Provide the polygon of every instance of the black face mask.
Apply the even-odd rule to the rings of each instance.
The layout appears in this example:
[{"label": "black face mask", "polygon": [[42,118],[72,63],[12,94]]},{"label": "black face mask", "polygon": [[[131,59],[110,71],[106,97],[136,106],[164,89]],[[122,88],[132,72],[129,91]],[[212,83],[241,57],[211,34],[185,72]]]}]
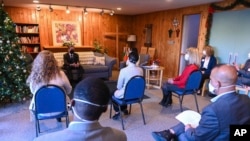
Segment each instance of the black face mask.
[{"label": "black face mask", "polygon": [[73,54],[74,52],[74,50],[70,50],[70,53]]}]

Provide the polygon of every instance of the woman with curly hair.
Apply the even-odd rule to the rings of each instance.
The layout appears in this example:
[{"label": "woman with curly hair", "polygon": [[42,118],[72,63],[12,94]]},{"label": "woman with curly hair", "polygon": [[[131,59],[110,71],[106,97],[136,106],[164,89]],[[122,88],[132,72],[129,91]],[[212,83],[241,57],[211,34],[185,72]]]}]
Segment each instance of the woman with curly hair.
[{"label": "woman with curly hair", "polygon": [[[71,86],[69,81],[65,74],[58,66],[58,64],[52,52],[45,50],[39,53],[34,60],[33,64],[32,65],[32,69],[30,74],[27,80],[27,84],[29,85],[31,93],[33,94],[33,97],[30,104],[29,108],[32,112],[35,108],[34,100],[35,94],[39,88],[41,88],[43,85],[52,84],[59,86],[63,88],[66,94],[70,94],[71,90],[72,90],[72,86]],[[69,100],[68,96],[67,99]]]}]

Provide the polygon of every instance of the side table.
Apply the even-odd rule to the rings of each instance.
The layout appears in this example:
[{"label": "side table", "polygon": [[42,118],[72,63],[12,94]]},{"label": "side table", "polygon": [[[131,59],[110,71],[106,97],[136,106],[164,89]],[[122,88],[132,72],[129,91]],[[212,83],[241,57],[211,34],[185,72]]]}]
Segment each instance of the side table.
[{"label": "side table", "polygon": [[145,70],[145,74],[146,84],[147,88],[151,88],[151,87],[160,89],[162,84],[162,80],[164,67],[158,66],[160,67],[144,66],[143,67]]}]

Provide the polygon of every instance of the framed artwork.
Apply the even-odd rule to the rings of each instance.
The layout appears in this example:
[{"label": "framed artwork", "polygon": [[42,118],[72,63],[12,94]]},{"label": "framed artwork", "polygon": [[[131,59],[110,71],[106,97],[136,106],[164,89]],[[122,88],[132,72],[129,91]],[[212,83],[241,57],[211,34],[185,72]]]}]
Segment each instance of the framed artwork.
[{"label": "framed artwork", "polygon": [[62,46],[64,42],[72,42],[76,45],[74,46],[81,46],[81,32],[79,22],[67,21],[52,21],[52,30],[53,42],[53,46]]}]

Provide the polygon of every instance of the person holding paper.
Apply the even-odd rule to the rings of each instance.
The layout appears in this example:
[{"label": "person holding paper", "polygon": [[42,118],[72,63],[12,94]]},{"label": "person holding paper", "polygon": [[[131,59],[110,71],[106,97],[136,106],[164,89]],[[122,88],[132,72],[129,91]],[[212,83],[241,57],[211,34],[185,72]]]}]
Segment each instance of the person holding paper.
[{"label": "person holding paper", "polygon": [[[237,72],[234,66],[222,64],[223,65],[217,65],[212,71],[210,76],[209,91],[216,94],[217,96],[211,99],[212,103],[207,106],[203,109],[199,123],[197,127],[192,127],[191,124],[184,124],[181,122],[167,130],[162,131],[158,132],[152,132],[153,138],[158,141],[169,141],[174,138],[178,138],[178,140],[199,141],[225,141],[229,140],[230,135],[229,130],[230,132],[230,125],[239,125],[250,124],[250,98],[246,95],[240,95],[235,92],[235,86],[237,78]],[[192,116],[191,114],[187,114],[186,119],[188,116]]]},{"label": "person holding paper", "polygon": [[250,53],[248,53],[248,59],[245,63],[243,68],[241,70],[239,66],[235,64],[236,65],[234,65],[238,73],[238,77],[237,82],[236,84],[242,86],[250,86]]}]

